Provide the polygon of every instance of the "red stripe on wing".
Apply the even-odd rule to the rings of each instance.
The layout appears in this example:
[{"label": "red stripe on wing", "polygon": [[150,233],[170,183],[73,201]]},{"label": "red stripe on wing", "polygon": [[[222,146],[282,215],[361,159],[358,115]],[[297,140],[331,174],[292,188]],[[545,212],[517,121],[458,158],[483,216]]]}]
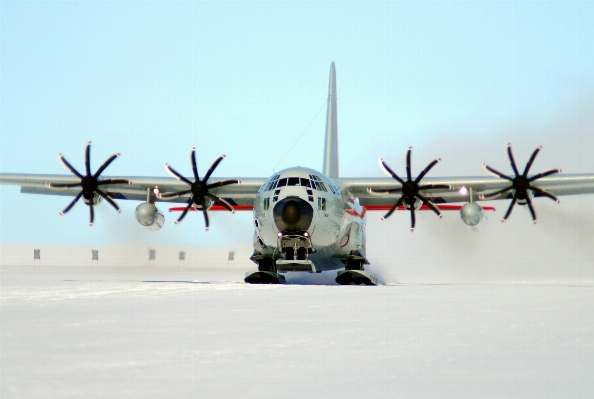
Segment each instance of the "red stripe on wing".
[{"label": "red stripe on wing", "polygon": [[[231,207],[236,211],[251,211],[253,210],[253,206],[249,205],[236,205]],[[212,207],[207,210],[211,211],[228,211],[228,209],[221,205],[213,205]],[[169,207],[169,212],[179,212],[183,211],[186,207],[171,207],[170,209]],[[193,205],[189,210],[190,211],[196,211],[196,209]]]}]

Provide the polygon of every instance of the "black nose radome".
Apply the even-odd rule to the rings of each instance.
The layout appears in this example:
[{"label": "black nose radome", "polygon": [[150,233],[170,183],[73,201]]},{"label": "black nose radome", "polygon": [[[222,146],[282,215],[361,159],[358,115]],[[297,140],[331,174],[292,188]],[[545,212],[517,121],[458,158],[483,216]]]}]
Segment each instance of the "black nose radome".
[{"label": "black nose radome", "polygon": [[289,232],[306,231],[309,227],[313,218],[313,207],[306,201],[297,197],[288,197],[278,202],[274,207],[273,214],[275,223],[280,232]]}]

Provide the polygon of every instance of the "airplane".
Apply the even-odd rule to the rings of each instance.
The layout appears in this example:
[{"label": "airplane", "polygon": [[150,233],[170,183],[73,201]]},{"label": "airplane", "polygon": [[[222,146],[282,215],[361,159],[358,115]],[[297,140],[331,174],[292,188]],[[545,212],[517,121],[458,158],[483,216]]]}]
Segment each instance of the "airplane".
[{"label": "airplane", "polygon": [[459,211],[462,222],[475,232],[487,224],[487,212],[495,208],[480,205],[480,200],[511,200],[502,221],[507,221],[516,205],[528,207],[532,220],[536,223],[535,198],[544,197],[559,202],[558,196],[594,193],[594,174],[577,174],[558,176],[562,170],[555,168],[531,175],[529,170],[542,147],[535,148],[523,170],[519,169],[508,142],[507,153],[513,174],[505,174],[486,164],[482,166],[491,177],[425,177],[441,159],[432,160],[416,177],[412,169],[412,146],[407,149],[405,174],[398,174],[380,157],[378,164],[388,177],[384,178],[355,177],[351,178],[339,177],[336,74],[335,65],[332,61],[330,68],[323,166],[321,171],[303,167],[293,167],[282,170],[266,178],[213,178],[212,174],[225,156],[220,156],[200,178],[195,147],[190,150],[191,176],[185,176],[166,162],[165,169],[173,177],[101,177],[102,173],[120,154],[113,154],[92,174],[90,162],[90,141],[85,148],[85,170],[82,174],[59,153],[59,160],[71,175],[0,173],[0,184],[19,185],[21,193],[70,196],[75,198],[59,213],[64,216],[80,199],[89,207],[91,227],[94,221],[94,207],[104,200],[120,213],[116,200],[141,200],[135,211],[135,217],[142,228],[157,232],[164,224],[164,214],[156,206],[156,202],[184,203],[179,207],[170,207],[169,212],[182,212],[174,224],[180,223],[192,211],[201,211],[207,231],[210,224],[208,211],[253,211],[253,253],[250,259],[257,265],[257,269],[246,273],[244,282],[255,284],[278,284],[286,282],[285,273],[290,272],[319,273],[326,271],[336,271],[336,283],[343,285],[354,284],[377,285],[377,277],[365,270],[369,262],[366,252],[366,220],[368,211],[387,211],[381,219],[387,219],[397,210],[409,211],[412,231],[416,228],[416,211],[431,211],[441,218],[442,211],[453,210]]}]

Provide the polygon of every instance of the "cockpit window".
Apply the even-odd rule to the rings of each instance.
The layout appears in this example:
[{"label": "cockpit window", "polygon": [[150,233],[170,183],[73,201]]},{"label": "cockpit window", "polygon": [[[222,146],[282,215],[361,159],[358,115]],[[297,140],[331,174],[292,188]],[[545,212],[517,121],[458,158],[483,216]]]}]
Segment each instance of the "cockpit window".
[{"label": "cockpit window", "polygon": [[287,185],[287,178],[283,178],[279,180],[278,179],[278,183],[277,187],[282,187]]},{"label": "cockpit window", "polygon": [[323,182],[319,181],[317,181],[315,182],[316,188],[317,190],[327,192],[327,190]]},{"label": "cockpit window", "polygon": [[305,178],[300,178],[301,186],[308,187],[310,187],[309,182],[309,180]]},{"label": "cockpit window", "polygon": [[296,186],[300,185],[300,183],[299,178],[295,177],[289,177],[288,180],[288,186]]}]

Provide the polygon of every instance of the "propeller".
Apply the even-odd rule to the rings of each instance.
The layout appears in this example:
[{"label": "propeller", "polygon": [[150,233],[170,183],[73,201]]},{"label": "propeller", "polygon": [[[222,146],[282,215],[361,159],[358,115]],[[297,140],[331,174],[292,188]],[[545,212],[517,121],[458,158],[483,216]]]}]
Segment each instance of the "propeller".
[{"label": "propeller", "polygon": [[415,216],[415,211],[414,206],[418,198],[441,218],[442,214],[435,204],[431,200],[420,193],[420,191],[425,191],[435,189],[452,189],[450,185],[436,184],[432,184],[420,185],[422,178],[442,159],[438,158],[429,163],[421,173],[413,180],[411,176],[411,158],[412,146],[408,148],[406,160],[406,166],[407,180],[405,181],[399,177],[396,173],[394,173],[381,157],[378,162],[380,166],[385,173],[389,175],[401,184],[401,188],[382,191],[374,191],[370,188],[366,189],[369,193],[377,195],[385,195],[393,193],[402,193],[402,195],[388,212],[380,220],[386,220],[401,204],[406,204],[411,214],[411,231],[414,231],[416,221]]},{"label": "propeller", "polygon": [[515,177],[508,176],[492,168],[484,162],[483,167],[489,173],[497,177],[505,179],[511,182],[511,185],[495,192],[484,194],[479,196],[480,199],[491,199],[509,192],[513,192],[513,197],[510,205],[501,222],[505,222],[510,215],[515,205],[518,201],[525,201],[528,206],[534,225],[537,221],[536,214],[528,191],[530,190],[537,194],[550,198],[560,204],[559,199],[552,193],[540,188],[533,186],[532,183],[541,178],[557,173],[561,173],[562,169],[549,169],[530,177],[528,175],[530,169],[542,146],[537,147],[532,154],[522,174],[520,174],[516,165],[511,148],[511,143],[507,143],[507,149],[508,155]]},{"label": "propeller", "polygon": [[47,187],[55,189],[61,189],[81,187],[81,191],[77,195],[72,201],[60,214],[62,216],[68,212],[82,196],[85,200],[90,210],[90,226],[92,226],[94,221],[94,208],[95,203],[93,203],[95,193],[99,195],[115,208],[118,213],[122,213],[117,204],[113,201],[109,194],[99,188],[102,186],[113,184],[133,184],[126,179],[111,179],[99,180],[101,173],[121,154],[117,153],[112,155],[100,166],[94,174],[91,174],[90,163],[90,153],[91,141],[88,141],[85,151],[85,176],[78,172],[65,158],[61,152],[58,157],[62,165],[72,173],[81,179],[80,183],[62,184],[46,183]]},{"label": "propeller", "polygon": [[189,189],[171,193],[162,194],[158,194],[158,199],[173,199],[184,195],[191,194],[186,207],[178,219],[175,224],[180,223],[186,215],[190,208],[195,204],[200,207],[203,213],[205,221],[205,229],[209,231],[209,219],[207,211],[206,200],[207,197],[222,205],[232,213],[234,213],[233,208],[229,202],[222,198],[210,193],[211,189],[231,184],[239,184],[240,180],[226,180],[208,184],[208,180],[216,168],[227,155],[222,155],[216,159],[202,179],[200,179],[198,172],[195,153],[197,147],[192,147],[191,152],[191,161],[195,182],[189,180],[177,172],[167,163],[165,163],[165,169],[175,178],[188,184],[190,187]]}]

